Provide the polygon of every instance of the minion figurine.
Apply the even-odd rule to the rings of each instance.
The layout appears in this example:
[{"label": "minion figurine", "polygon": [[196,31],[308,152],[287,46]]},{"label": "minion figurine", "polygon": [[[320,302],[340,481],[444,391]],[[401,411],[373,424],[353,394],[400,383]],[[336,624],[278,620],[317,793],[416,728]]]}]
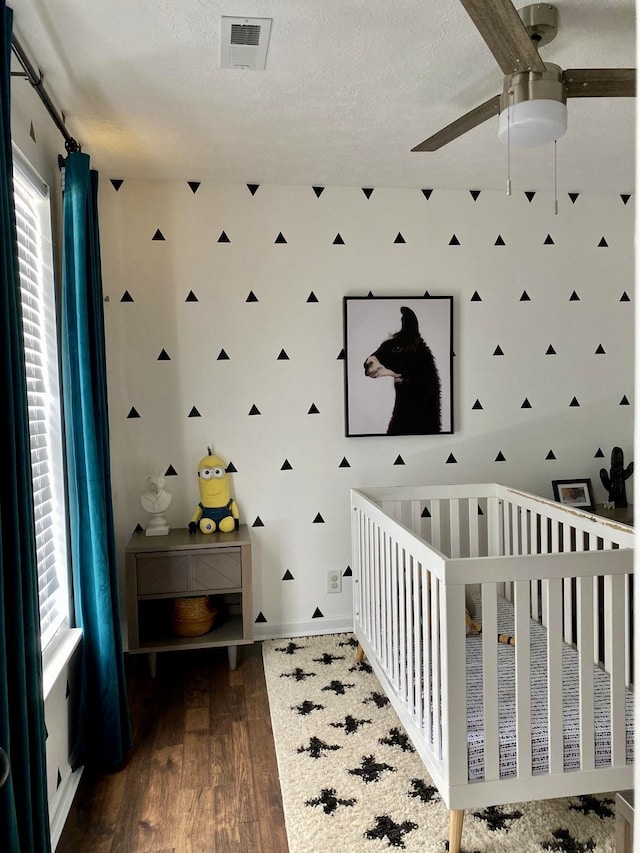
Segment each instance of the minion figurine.
[{"label": "minion figurine", "polygon": [[229,532],[239,529],[239,513],[236,503],[230,494],[229,479],[224,461],[219,457],[212,454],[211,448],[207,448],[209,454],[199,461],[198,470],[200,501],[189,524],[189,533],[195,533],[198,529],[206,535],[216,531]]}]

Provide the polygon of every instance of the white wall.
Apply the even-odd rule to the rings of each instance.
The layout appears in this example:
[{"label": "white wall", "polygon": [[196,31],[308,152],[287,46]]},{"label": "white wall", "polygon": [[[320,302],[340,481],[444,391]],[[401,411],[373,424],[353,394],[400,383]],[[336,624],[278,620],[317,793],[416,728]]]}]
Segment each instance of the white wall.
[{"label": "white wall", "polygon": [[[349,488],[397,483],[498,481],[552,497],[552,479],[591,477],[598,502],[607,499],[598,474],[616,444],[632,459],[633,371],[633,199],[614,194],[562,195],[556,216],[551,196],[471,192],[376,189],[369,197],[359,188],[327,188],[318,195],[312,187],[262,185],[252,194],[246,185],[200,184],[125,181],[117,188],[101,175],[100,208],[108,356],[113,481],[119,553],[137,524],[148,521],[139,501],[147,474],[176,470],[167,480],[174,497],[167,516],[172,527],[186,526],[198,501],[196,467],[208,444],[234,465],[233,490],[254,542],[254,615],[258,637],[342,628],[350,624],[351,581],[345,577],[342,595],[325,594],[326,571],[349,570]],[[344,438],[342,300],[344,296],[344,295],[454,296],[454,434],[439,436]],[[192,290],[199,301],[185,301]],[[223,348],[230,359],[217,359]],[[188,417],[195,406],[201,417]],[[345,245],[333,244],[338,233]]]}]

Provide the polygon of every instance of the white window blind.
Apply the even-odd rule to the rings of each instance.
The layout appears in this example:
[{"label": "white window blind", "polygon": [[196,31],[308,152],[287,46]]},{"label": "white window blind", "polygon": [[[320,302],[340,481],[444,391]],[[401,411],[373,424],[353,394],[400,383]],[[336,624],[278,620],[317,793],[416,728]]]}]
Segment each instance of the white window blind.
[{"label": "white window blind", "polygon": [[66,522],[56,315],[48,187],[14,148],[14,188],[27,386],[36,546],[37,552],[41,642],[43,652],[61,626],[68,625],[69,608]]}]

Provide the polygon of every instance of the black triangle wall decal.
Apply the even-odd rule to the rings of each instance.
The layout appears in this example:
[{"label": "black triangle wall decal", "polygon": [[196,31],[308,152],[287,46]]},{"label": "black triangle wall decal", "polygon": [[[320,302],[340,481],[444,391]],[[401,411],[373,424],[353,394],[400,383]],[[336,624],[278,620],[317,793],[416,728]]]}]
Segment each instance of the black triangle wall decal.
[{"label": "black triangle wall decal", "polygon": [[343,348],[338,355],[336,360],[345,360],[345,351]]},{"label": "black triangle wall decal", "polygon": [[531,203],[536,194],[535,191],[525,191],[525,195],[530,203]]},{"label": "black triangle wall decal", "polygon": [[134,301],[133,297],[131,295],[128,290],[125,290],[120,300],[122,302],[129,303],[133,303]]},{"label": "black triangle wall decal", "polygon": [[481,191],[479,190],[471,190],[469,191],[474,201],[476,201],[479,196]]},{"label": "black triangle wall decal", "polygon": [[309,409],[307,414],[319,414],[319,411],[314,402]]},{"label": "black triangle wall decal", "polygon": [[549,345],[545,354],[548,355],[556,355],[557,353],[552,345]]},{"label": "black triangle wall decal", "polygon": [[127,416],[128,419],[133,418],[140,418],[141,416],[135,408],[136,407],[132,407],[129,412]]},{"label": "black triangle wall decal", "polygon": [[624,291],[620,299],[621,302],[628,302],[631,300],[630,299],[629,295]]},{"label": "black triangle wall decal", "polygon": [[596,348],[595,354],[606,354],[602,344],[600,344],[597,349]]},{"label": "black triangle wall decal", "polygon": [[571,406],[569,407],[580,407],[580,406],[579,402],[575,396],[574,396],[569,405]]},{"label": "black triangle wall decal", "polygon": [[552,449],[551,448],[545,458],[547,460],[556,460],[556,457]]},{"label": "black triangle wall decal", "polygon": [[171,463],[166,471],[164,476],[177,476],[177,472]]},{"label": "black triangle wall decal", "polygon": [[201,417],[201,415],[198,410],[195,406],[193,406],[188,416],[190,418],[197,417]]},{"label": "black triangle wall decal", "polygon": [[396,465],[405,465],[405,463],[401,455],[398,455],[396,459],[393,464]]},{"label": "black triangle wall decal", "polygon": [[259,301],[253,291],[250,291],[250,292],[246,300],[246,302],[257,302]]},{"label": "black triangle wall decal", "polygon": [[422,509],[421,517],[424,518],[431,518],[431,514],[428,508],[428,507],[425,506],[423,510]]},{"label": "black triangle wall decal", "polygon": [[217,360],[230,360],[229,356],[224,349],[221,349],[221,350],[217,357]]},{"label": "black triangle wall decal", "polygon": [[194,195],[196,193],[200,185],[200,182],[194,181],[187,181],[188,185]]},{"label": "black triangle wall decal", "polygon": [[346,458],[347,457],[343,457],[338,467],[341,468],[351,468],[350,464]]},{"label": "black triangle wall decal", "polygon": [[237,470],[235,466],[232,461],[229,461],[229,462],[225,469],[227,473],[237,473]]},{"label": "black triangle wall decal", "polygon": [[470,300],[470,301],[475,302],[483,301],[482,300],[478,292],[474,290],[474,292]]},{"label": "black triangle wall decal", "polygon": [[280,470],[292,470],[292,467],[288,460],[289,459],[285,459],[282,465]]},{"label": "black triangle wall decal", "polygon": [[252,527],[256,528],[259,527],[264,527],[264,524],[259,516],[258,515],[253,523]]},{"label": "black triangle wall decal", "polygon": [[249,412],[249,415],[260,415],[261,413],[255,404],[253,404]]},{"label": "black triangle wall decal", "polygon": [[344,245],[344,241],[339,232],[337,234],[333,241],[333,245]]},{"label": "black triangle wall decal", "polygon": [[158,228],[152,238],[152,241],[163,241],[166,239],[160,230]]},{"label": "black triangle wall decal", "polygon": [[604,236],[599,240],[598,247],[608,247],[608,244]]},{"label": "black triangle wall decal", "polygon": [[267,623],[267,620],[262,612],[260,611],[256,618],[255,622],[256,624],[261,623]]},{"label": "black triangle wall decal", "polygon": [[425,290],[423,296],[427,298],[430,298],[430,294],[428,290]]},{"label": "black triangle wall decal", "polygon": [[370,198],[374,190],[374,188],[362,188],[362,191],[365,195],[367,199],[371,199]]},{"label": "black triangle wall decal", "polygon": [[504,356],[504,353],[499,344],[494,351],[492,356]]},{"label": "black triangle wall decal", "polygon": [[321,514],[319,513],[318,512],[313,521],[314,525],[316,523],[321,523],[321,524],[325,523],[323,518]]},{"label": "black triangle wall decal", "polygon": [[276,244],[285,244],[288,242],[287,241],[283,235],[282,232],[279,232],[277,237],[275,241]]},{"label": "black triangle wall decal", "polygon": [[544,245],[554,245],[554,242],[550,234],[547,234],[547,236],[544,241]]},{"label": "black triangle wall decal", "polygon": [[449,244],[450,246],[457,245],[455,246],[460,245],[460,242],[455,234],[454,233],[451,239],[450,239]]},{"label": "black triangle wall decal", "polygon": [[478,399],[476,399],[476,400],[472,407],[472,410],[483,410],[483,406],[482,405]]},{"label": "black triangle wall decal", "polygon": [[580,298],[575,290],[574,290],[571,295],[569,299],[569,301],[580,301]]},{"label": "black triangle wall decal", "polygon": [[230,240],[228,236],[224,230],[223,230],[220,235],[217,242],[220,243],[230,243]]},{"label": "black triangle wall decal", "polygon": [[171,360],[170,356],[168,354],[164,348],[163,348],[157,359],[158,360],[163,361],[167,360]]},{"label": "black triangle wall decal", "polygon": [[343,577],[352,577],[352,570],[350,566],[347,566],[343,574]]},{"label": "black triangle wall decal", "polygon": [[451,453],[447,459],[445,464],[453,464],[457,463],[457,460],[453,454]]},{"label": "black triangle wall decal", "polygon": [[313,186],[312,188],[317,198],[319,198],[323,192],[324,191],[324,187],[317,186]]},{"label": "black triangle wall decal", "polygon": [[317,606],[313,614],[312,618],[324,618],[324,616],[320,609]]},{"label": "black triangle wall decal", "polygon": [[522,409],[528,409],[532,408],[532,407],[528,398],[527,399],[526,397],[521,406]]},{"label": "black triangle wall decal", "polygon": [[140,523],[139,522],[136,526],[135,530],[134,528],[134,533],[139,532],[144,532],[144,529]]},{"label": "black triangle wall decal", "polygon": [[111,179],[111,183],[115,191],[118,192],[123,183],[123,179]]},{"label": "black triangle wall decal", "polygon": [[500,234],[499,234],[496,239],[494,245],[497,246],[502,246],[506,245],[504,240]]},{"label": "black triangle wall decal", "polygon": [[289,570],[287,570],[283,576],[281,580],[286,581],[294,580],[293,576]]},{"label": "black triangle wall decal", "polygon": [[531,301],[529,296],[526,290],[524,290],[520,298],[520,300],[521,302],[526,301]]},{"label": "black triangle wall decal", "polygon": [[399,232],[394,240],[394,244],[402,244],[406,243],[405,239],[404,238],[400,232]]},{"label": "black triangle wall decal", "polygon": [[421,190],[426,200],[429,200],[433,191],[433,189],[423,189]]},{"label": "black triangle wall decal", "polygon": [[312,291],[309,295],[307,299],[307,303],[316,303],[319,301],[318,300],[314,292]]},{"label": "black triangle wall decal", "polygon": [[598,449],[594,455],[594,458],[604,458],[604,453],[601,448],[598,448]]},{"label": "black triangle wall decal", "polygon": [[185,302],[197,302],[199,301],[197,297],[191,289],[185,300]]},{"label": "black triangle wall decal", "polygon": [[621,199],[625,205],[626,206],[631,196],[629,195],[631,194],[621,194]]},{"label": "black triangle wall decal", "polygon": [[252,196],[254,196],[259,188],[260,184],[247,184],[247,188],[248,188]]},{"label": "black triangle wall decal", "polygon": [[289,357],[284,349],[281,349],[281,350],[277,358],[277,360],[289,360]]},{"label": "black triangle wall decal", "polygon": [[579,196],[579,193],[574,193],[570,192],[569,194],[568,192],[569,197],[574,205],[576,201]]},{"label": "black triangle wall decal", "polygon": [[630,404],[628,399],[626,395],[624,395],[620,402],[620,405],[623,406],[629,406]]},{"label": "black triangle wall decal", "polygon": [[506,459],[501,451],[500,451],[496,457],[495,460],[497,462],[501,462],[506,461]]},{"label": "black triangle wall decal", "polygon": [[56,786],[57,790],[60,786],[62,781],[60,770],[58,767],[57,774]]}]

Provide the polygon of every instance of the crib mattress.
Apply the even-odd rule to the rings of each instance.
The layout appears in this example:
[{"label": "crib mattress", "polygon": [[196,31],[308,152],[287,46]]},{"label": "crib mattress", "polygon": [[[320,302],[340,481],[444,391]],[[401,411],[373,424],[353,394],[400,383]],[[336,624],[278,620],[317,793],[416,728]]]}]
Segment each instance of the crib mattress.
[{"label": "crib mattress", "polygon": [[[547,650],[546,629],[533,619],[530,623],[531,659],[532,773],[543,773],[549,770],[547,701]],[[470,780],[484,780],[483,692],[482,645],[490,639],[486,636],[468,636],[466,669],[467,683],[467,714],[468,770]],[[517,775],[516,752],[515,651],[512,646],[498,645],[499,769],[501,779]],[[579,655],[573,648],[563,642],[562,649],[563,687],[563,739],[565,771],[580,770],[579,733]],[[609,675],[594,665],[595,766],[603,767],[611,764],[610,708]],[[634,759],[633,719],[634,715],[634,696],[626,690],[626,763],[632,763]],[[500,632],[514,635],[514,612],[512,604],[504,599],[498,598],[498,628]],[[481,617],[480,606],[477,613]]]}]

